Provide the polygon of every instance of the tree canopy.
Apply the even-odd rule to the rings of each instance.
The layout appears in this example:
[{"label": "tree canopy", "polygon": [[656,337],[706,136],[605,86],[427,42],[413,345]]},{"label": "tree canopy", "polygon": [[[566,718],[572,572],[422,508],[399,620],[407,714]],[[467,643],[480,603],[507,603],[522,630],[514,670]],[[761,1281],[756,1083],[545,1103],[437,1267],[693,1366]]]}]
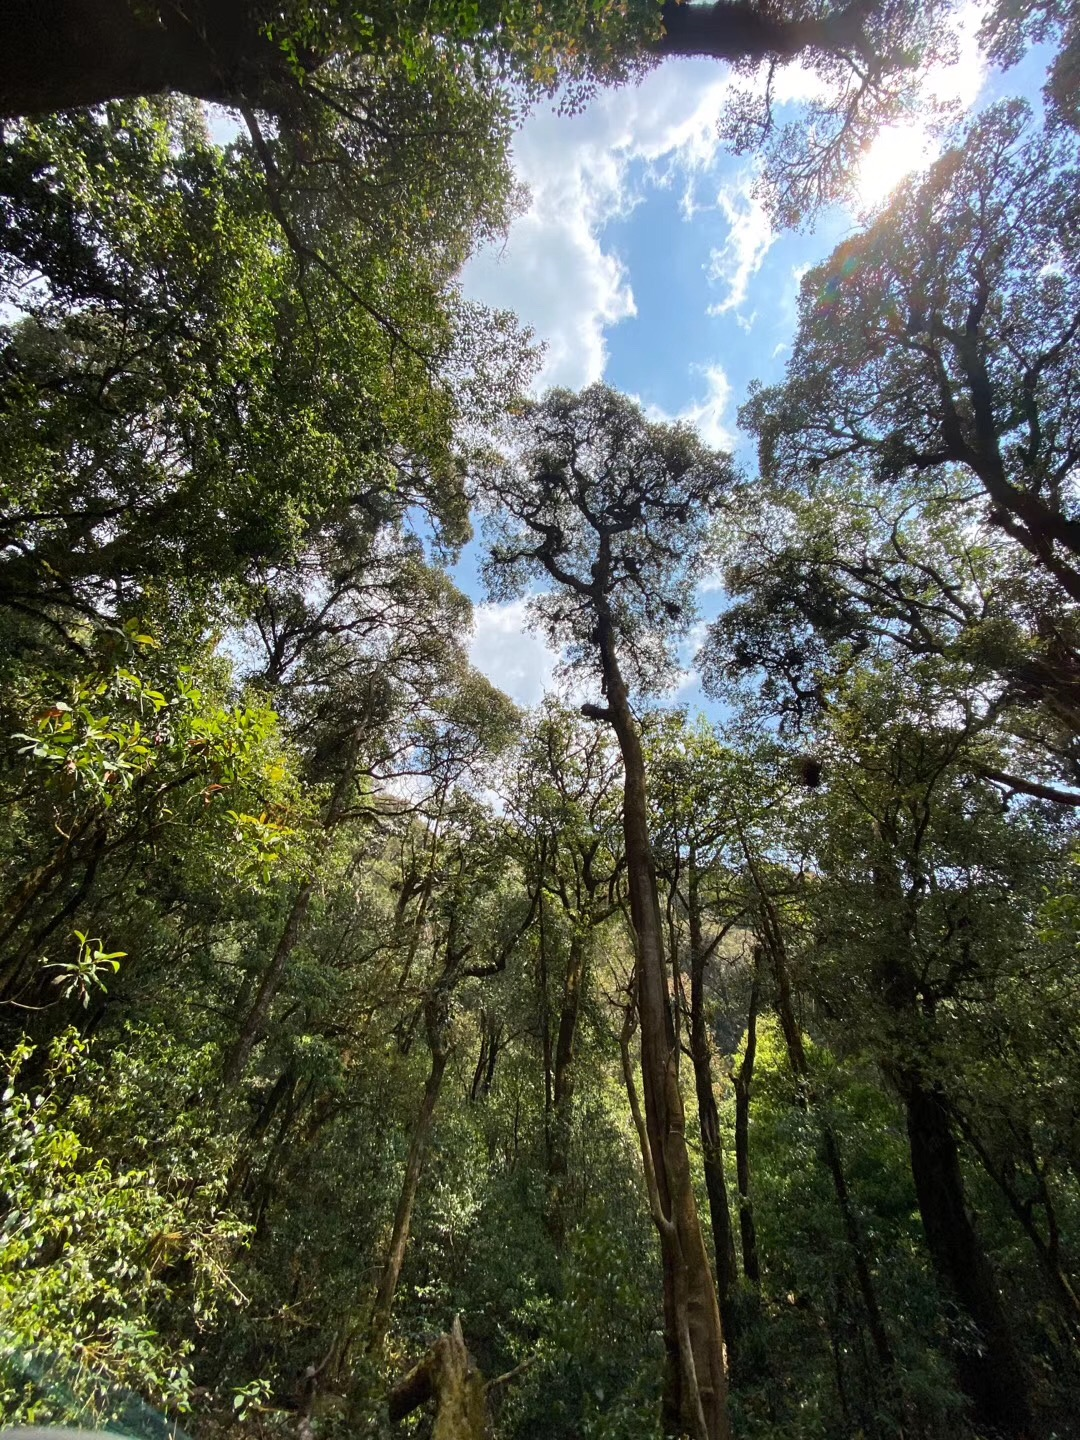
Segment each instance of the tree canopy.
[{"label": "tree canopy", "polygon": [[[1074,17],[1066,6],[1002,2],[983,16],[982,45],[1007,63],[1036,43],[1050,55],[1045,112],[1003,101],[956,128],[944,153],[805,276],[784,380],[752,391],[741,420],[759,446],[753,469],[606,385],[530,395],[539,349],[515,316],[467,300],[460,271],[522,208],[509,150],[523,107],[560,87],[565,105],[673,54],[708,54],[741,70],[724,134],[757,155],[776,217],[805,216],[842,188],[863,142],[941,56],[956,16],[944,3],[428,5],[9,4],[0,25],[0,151],[0,1378],[0,1421],[232,1440],[433,1434],[436,1440],[1047,1440],[1072,1433],[1080,1388],[1080,1012],[1080,682],[1077,358],[1080,354]],[[560,658],[559,692],[523,711],[470,662],[472,602],[452,576],[477,521],[489,600],[519,603]],[[821,96],[791,129],[777,123],[771,79],[789,61],[815,67]],[[205,100],[233,108],[237,137],[212,143]],[[678,704],[692,666],[715,704],[709,717]],[[724,592],[708,626],[698,615],[703,584]]]}]

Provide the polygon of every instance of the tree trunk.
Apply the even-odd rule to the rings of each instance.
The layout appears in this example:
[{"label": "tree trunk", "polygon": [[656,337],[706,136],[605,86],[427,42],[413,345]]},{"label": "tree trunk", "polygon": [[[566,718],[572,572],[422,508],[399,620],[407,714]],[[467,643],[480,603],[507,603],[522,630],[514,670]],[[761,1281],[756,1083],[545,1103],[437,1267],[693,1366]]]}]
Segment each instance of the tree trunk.
[{"label": "tree trunk", "polygon": [[[599,643],[608,708],[599,714],[614,727],[624,763],[624,825],[631,918],[636,942],[636,987],[641,1026],[641,1057],[647,1145],[643,1160],[655,1176],[656,1204],[653,1217],[660,1235],[665,1287],[665,1335],[669,1374],[666,1422],[675,1421],[698,1440],[730,1440],[722,1325],[714,1283],[695,1202],[685,1132],[685,1118],[675,1062],[676,1038],[668,992],[659,897],[648,828],[645,763],[638,730],[615,653],[613,621],[602,594],[597,601]],[[597,563],[602,574],[605,556]]]},{"label": "tree trunk", "polygon": [[707,958],[702,932],[698,869],[695,858],[690,856],[687,883],[687,903],[689,926],[691,971],[690,1048],[695,1080],[704,1170],[716,1261],[719,1306],[730,1360],[737,1342],[732,1300],[737,1278],[737,1266],[732,1223],[724,1170],[722,1141],[711,1067],[711,1049],[704,1015],[704,977]]},{"label": "tree trunk", "polygon": [[[189,0],[183,5],[165,0],[7,0],[0,8],[0,116],[39,114],[172,90],[226,105],[248,104],[273,110],[284,94],[297,89],[282,51],[260,32],[257,7],[244,0]],[[772,17],[757,6],[738,0],[713,5],[667,2],[663,8],[663,32],[652,48],[657,55],[700,55],[728,61],[791,57],[807,49],[856,52],[865,60],[871,54],[862,29],[866,0],[854,0],[847,8],[819,18],[785,20]],[[312,71],[325,57],[299,50],[299,63]]]},{"label": "tree trunk", "polygon": [[264,1033],[274,999],[277,994],[289,959],[299,941],[315,887],[315,878],[309,877],[303,883],[295,896],[273,956],[260,982],[254,1001],[242,1022],[240,1030],[223,1068],[223,1083],[227,1090],[237,1085],[242,1077],[254,1046]]},{"label": "tree trunk", "polygon": [[545,855],[542,847],[537,882],[538,925],[538,981],[542,1051],[544,1074],[544,1128],[545,1152],[550,1173],[553,1165],[554,1145],[554,1091],[553,1056],[551,1026],[551,1005],[549,991],[547,936],[543,887]]},{"label": "tree trunk", "polygon": [[425,1019],[431,1056],[431,1065],[420,1109],[410,1143],[403,1180],[386,1257],[381,1274],[370,1322],[367,1346],[368,1354],[378,1354],[382,1349],[390,1321],[394,1299],[408,1243],[412,1214],[435,1110],[450,1050],[445,997],[433,996],[425,1008]]},{"label": "tree trunk", "polygon": [[[277,994],[289,960],[301,936],[316,886],[316,877],[313,873],[305,879],[295,897],[273,956],[261,980],[251,1009],[242,1022],[240,1031],[223,1067],[223,1085],[228,1089],[239,1083],[254,1047],[265,1031],[273,1002]],[[347,761],[335,785],[323,822],[324,844],[344,812],[346,798],[353,779],[353,769],[359,744],[359,731],[351,737]]]},{"label": "tree trunk", "polygon": [[552,1115],[549,1154],[549,1174],[551,1181],[550,1214],[553,1237],[560,1243],[564,1234],[565,1181],[569,1171],[569,1148],[572,1123],[571,1113],[574,1088],[574,1050],[585,969],[586,946],[582,937],[576,933],[572,937],[567,961],[555,1048],[552,1090]]},{"label": "tree trunk", "polygon": [[185,3],[135,3],[131,0],[8,0],[0,9],[0,113],[4,116],[45,113],[171,90],[226,104],[245,100],[256,105],[287,77],[283,54],[260,32],[254,6],[244,0],[189,0]]},{"label": "tree trunk", "polygon": [[[911,1035],[912,1021],[925,1019],[926,1001],[920,997],[916,974],[908,952],[913,922],[901,921],[899,943],[887,944],[880,951],[876,977],[886,1005],[894,1018],[893,1048],[909,1057],[906,1063],[887,1064],[887,1071],[905,1107],[913,1181],[932,1267],[945,1297],[954,1298],[974,1326],[980,1340],[972,1344],[970,1337],[954,1346],[954,1362],[958,1382],[971,1404],[976,1423],[990,1433],[1024,1440],[1033,1433],[1027,1384],[1021,1359],[996,1286],[992,1268],[968,1212],[959,1155],[944,1091],[910,1058],[916,1042]],[[875,865],[872,879],[886,913],[903,917],[909,909],[896,875],[883,865]]]},{"label": "tree trunk", "polygon": [[1049,1232],[1048,1238],[1043,1236],[1035,1220],[1030,1200],[1022,1200],[1001,1165],[997,1164],[972,1127],[957,1114],[957,1122],[965,1138],[975,1151],[985,1171],[998,1187],[1030,1241],[1063,1309],[1066,1322],[1075,1338],[1080,1336],[1080,1301],[1072,1279],[1063,1267],[1060,1252],[1060,1234],[1056,1215],[1044,1178],[1037,1176]]},{"label": "tree trunk", "polygon": [[740,1233],[744,1274],[747,1280],[757,1286],[760,1282],[760,1270],[754,1217],[750,1191],[749,1127],[751,1089],[756,1056],[758,1007],[759,1003],[762,948],[756,945],[754,955],[754,970],[748,1015],[744,1058],[734,1078],[736,1105],[735,1133],[737,1182],[739,1198]]},{"label": "tree trunk", "polygon": [[870,54],[862,22],[868,7],[857,0],[844,9],[818,19],[784,20],[771,15],[762,7],[734,0],[722,0],[715,4],[694,4],[668,0],[663,6],[663,34],[653,47],[659,55],[704,56],[727,61],[791,57],[807,49],[831,51],[855,50],[865,59]]},{"label": "tree trunk", "polygon": [[977,1326],[980,1342],[957,1345],[955,1361],[958,1377],[972,1404],[976,1422],[991,1433],[1023,1439],[1034,1434],[1023,1369],[988,1260],[977,1235],[968,1211],[959,1157],[943,1093],[913,1069],[902,1069],[893,1074],[906,1108],[912,1171],[928,1249],[937,1278]]},{"label": "tree trunk", "polygon": [[477,1103],[487,1098],[491,1091],[498,1057],[503,1048],[502,1029],[497,1017],[485,1008],[480,1010],[481,1045],[469,1093],[470,1103]]}]

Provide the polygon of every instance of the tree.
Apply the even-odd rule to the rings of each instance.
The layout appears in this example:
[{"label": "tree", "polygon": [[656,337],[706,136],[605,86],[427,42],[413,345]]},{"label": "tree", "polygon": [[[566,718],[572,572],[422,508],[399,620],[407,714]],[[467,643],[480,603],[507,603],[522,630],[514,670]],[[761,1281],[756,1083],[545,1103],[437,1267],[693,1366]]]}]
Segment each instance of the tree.
[{"label": "tree", "polygon": [[851,471],[868,472],[880,481],[958,467],[982,487],[988,502],[987,517],[1027,551],[1073,601],[1080,598],[1080,524],[1068,483],[1080,455],[1076,416],[1080,319],[1075,169],[1076,137],[1030,133],[1026,106],[1014,101],[989,110],[970,126],[961,143],[934,165],[925,180],[910,180],[872,227],[842,245],[802,282],[798,336],[785,385],[755,395],[745,417],[760,440],[762,470],[768,476],[799,474],[840,480]]},{"label": "tree", "polygon": [[484,423],[480,394],[496,414],[523,376],[505,320],[459,300],[452,278],[489,218],[497,224],[510,181],[503,154],[500,182],[477,135],[426,189],[415,185],[416,152],[433,140],[368,145],[367,158],[378,201],[367,195],[367,214],[334,215],[332,201],[323,202],[317,251],[330,273],[285,245],[257,181],[255,157],[239,148],[226,154],[210,143],[197,107],[169,100],[9,127],[0,156],[0,239],[3,294],[21,320],[4,328],[5,556],[0,594],[21,613],[78,616],[143,604],[147,589],[181,581],[192,603],[246,605],[251,588],[266,572],[308,563],[324,526],[370,537],[416,504],[424,508],[439,540],[451,548],[469,533],[461,478],[468,451],[458,437],[463,409]]},{"label": "tree", "polygon": [[[647,45],[659,55],[699,54],[732,61],[786,60],[803,52],[870,61],[884,38],[895,48],[903,23],[919,22],[919,8],[904,3],[846,4],[817,15],[797,6],[780,16],[751,4],[642,3],[626,9],[571,0],[544,12],[542,27],[529,6],[493,2],[472,10],[454,0],[435,8],[414,6],[376,8],[359,18],[337,4],[293,3],[281,14],[255,0],[231,0],[217,7],[201,1],[181,11],[166,2],[135,14],[119,3],[92,6],[72,0],[45,8],[16,5],[6,17],[1,39],[11,36],[0,84],[5,114],[38,113],[173,90],[224,105],[253,104],[263,110],[285,114],[336,90],[350,56],[368,56],[390,47],[408,52],[432,35],[480,55],[490,54],[534,83],[582,70],[574,51],[583,52],[586,65],[608,66],[633,59],[633,47]],[[907,57],[888,55],[888,65],[911,64],[910,35]],[[39,56],[36,72],[24,60],[30,49]]]},{"label": "tree", "polygon": [[[1026,1435],[1034,1422],[1016,1320],[1002,1296],[978,1217],[973,1216],[961,1154],[955,1077],[966,1067],[964,1030],[978,1012],[981,1027],[996,1010],[1009,973],[1024,969],[1024,886],[1043,886],[1059,861],[1054,841],[1032,811],[1005,818],[988,781],[965,777],[963,750],[980,733],[978,714],[970,730],[959,720],[961,676],[949,686],[930,661],[859,666],[829,690],[827,712],[817,736],[825,775],[844,777],[808,799],[797,833],[813,881],[802,892],[814,919],[813,986],[831,1026],[862,1016],[874,1027],[867,1034],[877,1061],[905,1107],[911,1168],[929,1255],[944,1296],[960,1308],[981,1339],[970,1345],[961,1327],[949,1345],[957,1375],[979,1423]],[[863,980],[856,983],[855,955],[860,954]],[[865,986],[851,1005],[848,998],[855,983]],[[821,823],[826,810],[837,818]]]},{"label": "tree", "polygon": [[669,1367],[668,1424],[714,1440],[729,1434],[720,1315],[691,1184],[658,893],[649,835],[644,754],[628,686],[647,691],[661,685],[674,666],[673,640],[687,629],[689,585],[707,562],[710,523],[732,478],[728,457],[709,450],[686,428],[650,424],[633,404],[600,385],[576,395],[557,390],[523,414],[512,460],[492,477],[486,499],[492,513],[493,544],[486,572],[496,596],[519,594],[536,577],[552,587],[530,602],[536,619],[552,639],[565,646],[580,672],[599,685],[605,704],[583,706],[583,714],[613,727],[624,766],[624,830],[630,910],[636,945],[636,1000],[641,1020],[647,1146],[642,1153],[665,1266],[665,1337]]},{"label": "tree", "polygon": [[732,602],[711,628],[698,659],[707,683],[718,689],[753,678],[756,708],[779,717],[791,733],[815,725],[831,683],[871,653],[932,660],[941,673],[963,673],[985,699],[985,744],[967,752],[978,773],[1005,787],[1071,806],[1078,797],[1057,782],[1075,783],[1078,725],[1074,609],[1036,562],[985,519],[978,496],[956,471],[944,470],[879,480],[863,473],[810,478],[786,470],[764,484],[740,506],[723,572]]},{"label": "tree", "polygon": [[991,966],[1012,963],[1016,953],[1003,931],[1009,913],[1003,904],[1024,826],[1012,827],[1007,839],[976,786],[959,793],[948,784],[947,769],[964,736],[933,720],[915,730],[902,720],[882,734],[864,761],[866,778],[859,785],[859,803],[875,834],[850,880],[871,890],[883,928],[873,945],[876,957],[869,983],[878,991],[888,1040],[882,1063],[905,1105],[913,1174],[930,1255],[939,1278],[965,1308],[982,1336],[983,1346],[957,1351],[958,1374],[979,1418],[1012,1434],[1028,1434],[1032,1423],[1023,1368],[1014,1334],[966,1200],[947,1080],[931,1057],[945,1042],[940,1032],[950,1008],[963,1006],[969,985],[985,984]]},{"label": "tree", "polygon": [[[728,905],[709,905],[723,885],[721,859],[733,836],[726,754],[713,733],[702,726],[691,729],[680,714],[667,725],[659,724],[647,738],[647,761],[651,778],[652,828],[657,869],[667,889],[667,913],[673,993],[680,1011],[684,1011],[679,939],[680,921],[685,914],[690,978],[690,1001],[687,1025],[690,1056],[693,1068],[704,1173],[712,1230],[719,1302],[730,1363],[738,1358],[738,1338],[734,1295],[737,1279],[735,1244],[724,1166],[724,1151],[712,1067],[712,1042],[706,1017],[706,971],[724,940],[745,913],[744,898],[727,896]],[[745,1115],[740,1114],[737,1162],[744,1269],[748,1280],[759,1279],[750,1205]],[[741,1077],[747,1108],[753,1061],[753,1038],[748,1039],[749,1064]],[[752,1001],[748,1035],[755,1034],[757,997]]]}]

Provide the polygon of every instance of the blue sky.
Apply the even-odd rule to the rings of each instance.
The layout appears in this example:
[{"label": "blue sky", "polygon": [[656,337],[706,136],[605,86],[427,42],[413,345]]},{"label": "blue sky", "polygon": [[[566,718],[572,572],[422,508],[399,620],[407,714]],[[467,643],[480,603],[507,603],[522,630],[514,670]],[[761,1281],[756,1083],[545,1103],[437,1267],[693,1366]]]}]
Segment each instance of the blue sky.
[{"label": "blue sky", "polygon": [[[936,145],[912,127],[878,138],[849,207],[826,213],[811,233],[774,233],[753,191],[753,162],[727,153],[717,141],[716,124],[731,79],[725,67],[707,60],[667,61],[635,86],[600,92],[580,115],[564,117],[540,108],[526,121],[515,141],[515,167],[533,197],[504,244],[481,254],[465,270],[464,289],[475,298],[514,309],[548,346],[537,390],[556,384],[578,388],[599,378],[637,397],[657,416],[690,420],[709,443],[730,448],[747,468],[753,468],[753,453],[737,429],[736,415],[751,380],[780,380],[794,330],[799,282],[804,271],[827,256],[870,203],[881,202],[916,159],[929,164]],[[473,542],[455,574],[477,603],[473,661],[520,704],[534,704],[551,685],[556,658],[525,627],[524,604],[487,605],[475,575],[479,543]],[[932,77],[933,93],[978,108],[1005,93],[1037,96],[1046,61],[1037,54],[1003,77],[985,72],[973,41],[975,11],[969,13],[956,64]],[[814,80],[795,66],[784,73],[784,97],[795,106]],[[689,674],[678,700],[699,705],[700,691]],[[704,614],[714,614],[721,597],[712,591],[699,597]]]}]

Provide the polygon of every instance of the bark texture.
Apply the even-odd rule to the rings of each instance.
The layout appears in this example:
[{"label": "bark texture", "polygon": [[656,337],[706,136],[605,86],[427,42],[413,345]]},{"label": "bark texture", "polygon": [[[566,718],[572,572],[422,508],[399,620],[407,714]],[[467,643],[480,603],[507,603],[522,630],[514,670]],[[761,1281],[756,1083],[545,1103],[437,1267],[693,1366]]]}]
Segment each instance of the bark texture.
[{"label": "bark texture", "polygon": [[[179,92],[213,102],[277,111],[300,93],[282,53],[261,31],[275,9],[252,0],[33,0],[8,0],[0,9],[0,117],[39,114],[167,91]],[[862,26],[874,0],[857,0],[822,17],[789,20],[749,3],[681,4],[671,0],[662,6],[663,32],[652,48],[657,55],[700,55],[728,61],[792,57],[806,50],[854,54],[869,62],[872,58]],[[297,57],[302,67],[312,72],[330,56],[301,52]]]},{"label": "bark texture", "polygon": [[789,21],[750,3],[685,4],[677,0],[667,0],[662,9],[664,33],[653,48],[659,55],[705,56],[728,61],[751,59],[790,58],[808,49],[833,52],[851,49],[866,57],[870,53],[864,30],[864,18],[872,7],[864,0],[858,0],[825,16]]},{"label": "bark texture", "polygon": [[140,3],[136,0],[8,0],[0,9],[0,111],[5,116],[37,114],[174,90],[217,103],[260,100],[288,79],[283,57],[260,32],[258,6],[241,0],[191,0],[187,3]]}]

